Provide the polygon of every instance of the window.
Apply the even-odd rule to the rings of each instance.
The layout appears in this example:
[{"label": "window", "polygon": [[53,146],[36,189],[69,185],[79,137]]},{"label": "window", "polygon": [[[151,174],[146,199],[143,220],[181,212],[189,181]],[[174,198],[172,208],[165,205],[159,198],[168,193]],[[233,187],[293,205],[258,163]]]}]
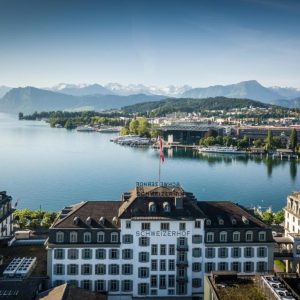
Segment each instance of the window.
[{"label": "window", "polygon": [[149,268],[145,267],[139,267],[138,270],[138,274],[139,278],[145,278],[149,277]]},{"label": "window", "polygon": [[128,221],[128,219],[125,223],[125,225],[126,229],[130,229],[131,227],[131,221]]},{"label": "window", "polygon": [[106,249],[96,249],[96,259],[105,259],[106,257]]},{"label": "window", "polygon": [[160,255],[166,255],[166,245],[165,244],[161,244],[160,247]]},{"label": "window", "polygon": [[150,230],[150,223],[141,223],[141,230]]},{"label": "window", "polygon": [[197,220],[195,222],[195,228],[201,228],[201,221]]},{"label": "window", "polygon": [[157,271],[157,260],[151,260],[151,270],[153,271]]},{"label": "window", "polygon": [[178,261],[181,262],[185,262],[186,260],[186,253],[184,252],[179,252],[178,257]]},{"label": "window", "polygon": [[195,257],[201,257],[201,248],[193,248],[192,251],[192,256]]},{"label": "window", "polygon": [[151,275],[151,278],[150,283],[151,287],[157,287],[157,276],[155,275]]},{"label": "window", "polygon": [[170,228],[169,224],[170,225],[169,223],[161,223],[161,230],[171,230],[168,228]]},{"label": "window", "polygon": [[105,280],[96,280],[95,283],[95,289],[97,292],[101,292],[105,291],[106,287],[105,289]]},{"label": "window", "polygon": [[244,250],[244,256],[247,257],[252,257],[253,256],[252,253],[253,250],[252,247],[245,247]]},{"label": "window", "polygon": [[180,295],[186,294],[187,288],[185,283],[183,283],[179,282],[177,286],[177,293]]},{"label": "window", "polygon": [[151,289],[150,293],[152,294],[150,295],[157,295],[157,290],[155,289]]},{"label": "window", "polygon": [[160,260],[160,271],[166,271],[166,260]]},{"label": "window", "polygon": [[54,252],[54,258],[57,259],[64,259],[64,249],[55,249]]},{"label": "window", "polygon": [[232,257],[236,258],[240,257],[240,248],[236,247],[235,247],[233,248],[232,249]]},{"label": "window", "polygon": [[85,232],[83,235],[83,242],[86,243],[91,243],[91,233],[89,232]]},{"label": "window", "polygon": [[214,242],[214,233],[210,232],[208,232],[207,235],[207,242]]},{"label": "window", "polygon": [[149,246],[150,241],[149,237],[140,237],[139,240],[139,246]]},{"label": "window", "polygon": [[82,283],[82,288],[88,290],[92,289],[91,288],[91,281],[89,280],[83,280]]},{"label": "window", "polygon": [[226,242],[227,240],[227,232],[223,231],[224,232],[220,232],[220,242]]},{"label": "window", "polygon": [[108,287],[110,292],[117,292],[119,289],[119,281],[117,280],[109,280],[109,282]]},{"label": "window", "polygon": [[104,243],[105,241],[105,233],[101,231],[99,232],[97,232],[97,242],[100,243]]},{"label": "window", "polygon": [[167,213],[171,211],[171,208],[169,203],[168,202],[164,202],[163,205],[164,212],[168,212]]},{"label": "window", "polygon": [[197,244],[201,243],[202,241],[202,236],[200,235],[193,235],[192,238],[192,243]]},{"label": "window", "polygon": [[71,232],[70,233],[70,243],[77,243],[77,232],[73,232],[75,231]]},{"label": "window", "polygon": [[149,205],[149,212],[153,212],[151,213],[156,212],[156,206],[154,202],[150,202]]},{"label": "window", "polygon": [[166,289],[166,276],[164,275],[160,275],[159,278],[159,288],[162,289]]},{"label": "window", "polygon": [[262,231],[260,231],[259,234],[259,241],[265,241],[266,239],[266,232]]},{"label": "window", "polygon": [[78,273],[78,265],[76,264],[69,264],[67,268],[67,271],[68,275],[77,275]]},{"label": "window", "polygon": [[226,258],[228,256],[227,253],[227,248],[221,247],[223,248],[219,248],[219,257],[222,258]]},{"label": "window", "polygon": [[123,243],[125,244],[129,244],[133,243],[133,235],[128,234],[124,234],[126,235],[123,235]]},{"label": "window", "polygon": [[210,272],[214,271],[214,263],[210,262],[209,262],[205,264],[206,266],[205,265],[206,272]]},{"label": "window", "polygon": [[178,242],[179,248],[187,248],[187,238],[181,237],[178,239]]},{"label": "window", "polygon": [[239,242],[240,240],[240,232],[236,232],[238,231],[234,232],[233,233],[233,241],[235,242]]},{"label": "window", "polygon": [[265,257],[266,255],[266,250],[265,252],[266,248],[264,247],[258,247],[257,250],[257,256],[260,257]]},{"label": "window", "polygon": [[175,255],[175,245],[174,244],[170,244],[169,247],[169,255]]},{"label": "window", "polygon": [[253,272],[253,263],[251,262],[245,262],[244,265],[244,272]]},{"label": "window", "polygon": [[92,250],[90,249],[82,249],[82,259],[91,259],[92,257]]},{"label": "window", "polygon": [[151,245],[151,255],[157,255],[158,253],[157,249],[157,245],[156,244],[152,244],[154,245]]},{"label": "window", "polygon": [[139,262],[149,262],[149,253],[147,252],[140,252],[139,255]]},{"label": "window", "polygon": [[70,286],[78,287],[78,281],[76,280],[69,280],[68,282]]},{"label": "window", "polygon": [[109,267],[109,274],[112,275],[118,275],[119,273],[119,265],[115,264],[110,264]]},{"label": "window", "polygon": [[55,264],[54,267],[54,274],[57,275],[63,275],[64,273],[64,265],[62,264]]},{"label": "window", "polygon": [[227,271],[228,270],[228,266],[226,262],[220,262],[218,266],[218,270],[221,271]]},{"label": "window", "polygon": [[232,262],[232,265],[231,270],[236,272],[240,272],[240,263],[238,262]]},{"label": "window", "polygon": [[118,259],[119,257],[119,250],[117,249],[110,249],[109,252],[109,258],[112,259]]},{"label": "window", "polygon": [[78,259],[78,249],[69,249],[68,252],[68,259],[74,260],[72,259]]},{"label": "window", "polygon": [[122,258],[126,260],[134,258],[133,257],[133,250],[131,249],[123,249],[122,252]]},{"label": "window", "polygon": [[168,287],[170,288],[175,287],[175,275],[169,275],[168,278]]},{"label": "window", "polygon": [[81,267],[81,274],[84,275],[88,275],[92,274],[92,265],[88,264],[83,264]]},{"label": "window", "polygon": [[57,232],[56,235],[56,242],[59,243],[63,243],[64,241],[64,233],[62,232]]},{"label": "window", "polygon": [[179,223],[179,230],[184,231],[182,230],[186,230],[186,223]]},{"label": "window", "polygon": [[257,271],[260,272],[265,272],[266,270],[266,263],[264,262],[257,262]]},{"label": "window", "polygon": [[122,274],[125,275],[132,275],[133,271],[133,265],[129,264],[123,264],[122,267]]},{"label": "window", "polygon": [[148,283],[139,283],[138,286],[138,291],[139,295],[147,295],[148,293],[149,287]]},{"label": "window", "polygon": [[201,272],[201,263],[196,263],[198,262],[192,264],[192,271],[195,272]]},{"label": "window", "polygon": [[206,257],[209,258],[214,258],[215,254],[215,249],[213,248],[206,248],[206,255],[207,253]]},{"label": "window", "polygon": [[195,288],[200,288],[201,286],[201,279],[199,278],[194,278],[192,281],[192,287]]},{"label": "window", "polygon": [[169,260],[168,265],[168,267],[169,271],[174,271],[175,269],[175,260]]},{"label": "window", "polygon": [[252,241],[253,239],[253,232],[251,231],[247,231],[246,234],[246,241]]},{"label": "window", "polygon": [[132,280],[123,280],[122,283],[122,291],[125,292],[131,292],[133,288],[133,284]]},{"label": "window", "polygon": [[111,235],[111,242],[113,243],[117,243],[118,241],[118,233],[114,232],[112,232]]},{"label": "window", "polygon": [[95,274],[98,275],[105,275],[106,273],[106,265],[104,264],[96,264],[95,267]]}]

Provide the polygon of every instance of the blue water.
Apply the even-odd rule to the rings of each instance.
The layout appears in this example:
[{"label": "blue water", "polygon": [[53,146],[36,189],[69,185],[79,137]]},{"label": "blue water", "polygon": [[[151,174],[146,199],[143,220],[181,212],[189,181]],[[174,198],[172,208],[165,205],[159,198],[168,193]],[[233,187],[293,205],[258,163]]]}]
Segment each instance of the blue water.
[{"label": "blue water", "polygon": [[[129,190],[135,185],[136,181],[158,181],[158,152],[152,149],[139,149],[120,146],[109,141],[115,134],[87,133],[50,128],[44,121],[20,121],[14,116],[0,113],[0,190],[6,190],[18,203],[18,207],[37,209],[58,210],[66,205],[84,200],[118,200],[122,192]],[[247,206],[258,205],[265,207],[271,206],[275,211],[285,205],[287,195],[296,190],[300,190],[299,176],[297,171],[298,163],[294,162],[242,158],[238,157],[218,156],[203,157],[190,151],[166,151],[166,160],[161,169],[162,180],[180,182],[186,190],[194,193],[199,200],[230,200]]]}]

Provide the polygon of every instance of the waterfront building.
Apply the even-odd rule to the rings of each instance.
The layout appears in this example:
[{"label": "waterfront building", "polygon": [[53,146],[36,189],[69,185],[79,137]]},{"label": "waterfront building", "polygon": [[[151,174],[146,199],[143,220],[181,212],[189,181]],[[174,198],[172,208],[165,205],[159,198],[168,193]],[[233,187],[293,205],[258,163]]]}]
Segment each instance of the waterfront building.
[{"label": "waterfront building", "polygon": [[252,275],[258,272],[267,272],[273,270],[273,256],[274,242],[271,229],[239,205],[228,202],[209,202],[197,201],[193,194],[185,191],[179,184],[148,184],[138,183],[134,189],[123,194],[121,201],[88,201],[64,208],[50,229],[49,238],[47,242],[48,272],[51,286],[67,283],[97,292],[108,292],[108,299],[165,298],[176,296],[185,299],[203,299],[203,285],[204,275],[216,271],[234,271],[241,275]]},{"label": "waterfront building", "polygon": [[13,219],[13,213],[14,209],[13,209],[11,204],[12,200],[12,197],[7,195],[5,191],[1,191],[3,192],[0,192],[0,240],[5,240],[11,238],[13,234],[13,223],[12,225]]},{"label": "waterfront building", "polygon": [[287,204],[284,210],[285,212],[285,223],[284,227],[285,231],[285,237],[281,238],[275,238],[278,244],[276,252],[277,252],[281,255],[281,259],[286,260],[286,272],[300,272],[300,192],[296,192],[287,197]]}]

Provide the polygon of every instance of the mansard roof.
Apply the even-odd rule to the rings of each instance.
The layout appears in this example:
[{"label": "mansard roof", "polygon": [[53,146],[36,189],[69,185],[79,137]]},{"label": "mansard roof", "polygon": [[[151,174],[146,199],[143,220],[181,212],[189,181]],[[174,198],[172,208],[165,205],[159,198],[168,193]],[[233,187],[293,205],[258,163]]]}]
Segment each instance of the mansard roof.
[{"label": "mansard roof", "polygon": [[[227,201],[199,201],[197,203],[199,208],[204,212],[207,217],[211,222],[210,226],[206,221],[206,226],[216,228],[216,227],[221,228],[235,227],[250,228],[267,228],[269,227],[253,215],[247,211],[247,209],[237,204]],[[224,222],[220,222],[221,219]]]},{"label": "mansard roof", "polygon": [[[56,219],[51,228],[102,228],[118,228],[119,224],[113,221],[114,218],[117,217],[119,208],[121,203],[120,201],[88,201],[86,202],[82,202],[69,207],[64,208],[61,212],[59,217]],[[103,222],[101,224],[100,219],[102,218]],[[76,217],[77,222],[73,222]],[[87,221],[89,217],[89,221]]]}]

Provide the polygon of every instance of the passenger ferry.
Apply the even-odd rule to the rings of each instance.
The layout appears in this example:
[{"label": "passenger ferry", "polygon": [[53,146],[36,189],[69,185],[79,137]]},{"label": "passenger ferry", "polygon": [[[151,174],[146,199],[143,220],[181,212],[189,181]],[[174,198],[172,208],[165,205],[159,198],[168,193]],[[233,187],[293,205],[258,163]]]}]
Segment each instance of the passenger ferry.
[{"label": "passenger ferry", "polygon": [[231,154],[246,154],[247,152],[242,150],[238,150],[237,147],[232,147],[234,146],[229,147],[219,146],[210,146],[208,147],[201,147],[197,150],[201,153],[214,153]]}]

